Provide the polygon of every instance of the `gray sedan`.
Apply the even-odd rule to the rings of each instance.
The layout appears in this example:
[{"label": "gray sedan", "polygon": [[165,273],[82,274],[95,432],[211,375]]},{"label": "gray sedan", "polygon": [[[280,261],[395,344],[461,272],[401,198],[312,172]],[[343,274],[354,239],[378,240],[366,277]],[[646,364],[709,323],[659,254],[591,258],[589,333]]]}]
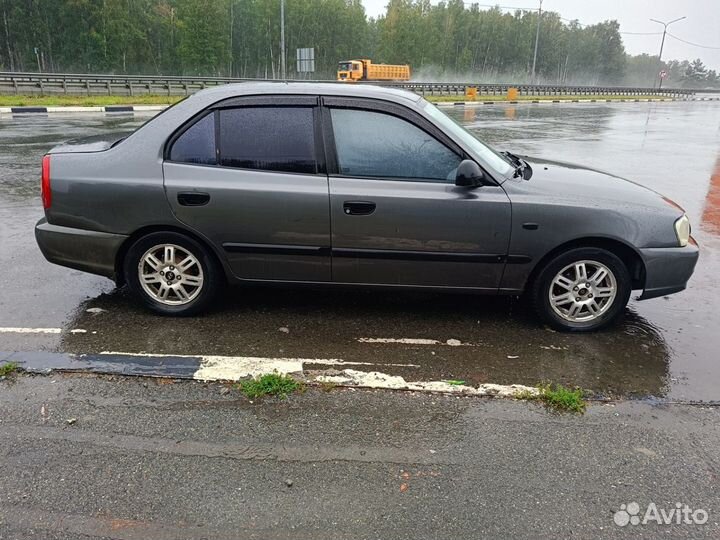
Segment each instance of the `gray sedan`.
[{"label": "gray sedan", "polygon": [[223,284],[259,282],[430,289],[527,296],[543,320],[560,330],[593,331],[619,318],[633,290],[642,290],[641,300],[683,291],[698,259],[698,247],[690,235],[689,221],[681,207],[659,194],[616,176],[565,163],[521,157],[491,149],[424,99],[412,93],[376,87],[327,84],[244,83],[203,90],[168,109],[131,134],[72,141],[51,150],[43,159],[42,193],[45,215],[36,226],[36,240],[48,261],[112,278],[128,286],[146,306],[162,314],[190,315],[209,307]]}]

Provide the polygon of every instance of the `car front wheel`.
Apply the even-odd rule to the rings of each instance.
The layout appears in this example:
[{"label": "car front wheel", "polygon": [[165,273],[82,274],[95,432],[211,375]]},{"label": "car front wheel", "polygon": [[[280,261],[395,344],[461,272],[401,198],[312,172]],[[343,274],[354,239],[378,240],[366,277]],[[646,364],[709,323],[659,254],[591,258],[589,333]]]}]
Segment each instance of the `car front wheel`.
[{"label": "car front wheel", "polygon": [[203,246],[193,239],[178,233],[170,232],[159,232],[150,234],[136,241],[130,248],[125,259],[124,272],[131,290],[147,307],[161,314],[181,316],[196,314],[206,308],[215,296],[219,285],[219,271],[216,262]]},{"label": "car front wheel", "polygon": [[533,284],[531,294],[535,309],[541,317],[554,328],[566,331],[591,331],[600,329],[615,321],[622,314],[631,294],[631,279],[627,268],[621,259],[609,251],[599,248],[577,248],[561,254],[550,261],[542,268]]}]

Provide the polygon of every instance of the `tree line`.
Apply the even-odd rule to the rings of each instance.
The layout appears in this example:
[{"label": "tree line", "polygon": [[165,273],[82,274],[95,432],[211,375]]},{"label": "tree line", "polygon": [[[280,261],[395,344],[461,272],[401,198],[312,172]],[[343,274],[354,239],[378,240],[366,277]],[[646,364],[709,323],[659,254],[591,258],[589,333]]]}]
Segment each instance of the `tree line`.
[{"label": "tree line", "polygon": [[[280,74],[280,0],[0,0],[0,71],[25,71],[189,75],[279,78]],[[459,80],[483,82],[523,82],[531,80],[538,12],[530,11],[507,12],[497,8],[485,9],[456,0],[431,5],[429,0],[389,0],[385,14],[377,18],[368,18],[360,0],[285,0],[285,30],[288,77],[333,78],[339,61],[367,56],[377,62],[411,64],[414,79]],[[670,72],[666,86],[720,86],[720,78],[715,71],[706,69],[700,60],[660,63],[654,55],[626,55],[618,22],[611,20],[588,26],[562,19],[558,13],[542,12],[535,82],[566,84],[610,84],[653,85],[661,68]],[[315,48],[315,74],[297,74],[295,59],[296,48]]]}]

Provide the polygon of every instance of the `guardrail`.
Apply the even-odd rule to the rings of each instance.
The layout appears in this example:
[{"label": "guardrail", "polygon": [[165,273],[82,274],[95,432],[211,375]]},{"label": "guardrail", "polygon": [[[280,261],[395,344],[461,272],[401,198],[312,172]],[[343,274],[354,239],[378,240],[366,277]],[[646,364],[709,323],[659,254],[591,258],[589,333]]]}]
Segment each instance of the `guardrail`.
[{"label": "guardrail", "polygon": [[504,84],[443,83],[424,83],[408,82],[406,83],[390,83],[391,86],[410,90],[423,95],[465,95],[469,87],[476,88],[479,96],[487,96],[506,95],[510,88],[516,88],[520,95],[531,96],[621,96],[664,95],[671,97],[688,97],[702,91],[689,89],[634,87],[586,86],[556,85]]},{"label": "guardrail", "polygon": [[[249,79],[216,77],[116,75],[0,72],[0,94],[47,95],[121,95],[130,96],[146,94],[187,95],[208,87],[231,83],[255,81],[260,79]],[[464,82],[381,82],[383,86],[402,88],[424,95],[465,95],[469,87],[476,88],[479,95],[505,95],[510,87],[517,88],[522,95],[538,96],[543,95],[561,96],[566,95],[622,95],[631,96],[661,94],[676,97],[687,97],[697,93],[717,93],[718,90],[699,90],[668,88],[590,86],[508,84],[488,84]],[[300,81],[305,82],[338,82],[334,81]]]}]

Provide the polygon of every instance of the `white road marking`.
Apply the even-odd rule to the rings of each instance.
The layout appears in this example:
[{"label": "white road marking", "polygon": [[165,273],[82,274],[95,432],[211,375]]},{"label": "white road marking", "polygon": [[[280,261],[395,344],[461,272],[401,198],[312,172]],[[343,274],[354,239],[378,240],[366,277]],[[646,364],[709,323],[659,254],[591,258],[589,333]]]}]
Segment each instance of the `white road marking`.
[{"label": "white road marking", "polygon": [[165,109],[168,108],[168,105],[134,105],[132,106],[134,111],[160,111]]},{"label": "white road marking", "polygon": [[354,361],[347,361],[340,359],[304,359],[303,363],[326,365],[346,365],[369,366],[379,365],[393,367],[421,367],[417,364],[391,363],[377,363]]},{"label": "white road marking", "polygon": [[363,337],[356,340],[361,343],[371,343],[394,344],[423,345],[433,345],[456,346],[477,346],[471,343],[466,343],[456,339],[449,339],[445,341],[435,340],[437,339],[413,338],[373,338]]},{"label": "white road marking", "polygon": [[[111,351],[102,351],[100,355],[110,355],[144,357],[173,358],[199,358],[200,366],[192,377],[199,380],[238,380],[249,377],[255,377],[270,373],[289,374],[303,374],[304,364],[312,364],[334,366],[373,366],[378,364],[367,362],[344,361],[340,359],[306,358],[279,358],[207,355],[183,355],[140,353],[131,353]],[[380,364],[393,367],[420,367],[415,364]]]},{"label": "white road marking", "polygon": [[100,106],[50,106],[46,108],[48,113],[74,113],[97,112],[104,112],[104,107]]},{"label": "white road marking", "polygon": [[521,385],[515,385],[481,384],[477,387],[453,384],[443,381],[425,381],[407,382],[403,377],[390,375],[379,372],[363,372],[350,369],[346,369],[339,375],[318,376],[315,380],[319,382],[328,382],[343,385],[389,389],[398,389],[433,392],[454,393],[483,396],[490,395],[506,397],[511,397],[522,392],[526,392],[534,394],[538,392],[537,388]]},{"label": "white road marking", "polygon": [[60,334],[63,330],[60,328],[34,328],[12,327],[0,327],[0,333],[21,333],[34,334]]},{"label": "white road marking", "polygon": [[295,359],[243,357],[204,356],[198,370],[193,374],[193,379],[206,381],[219,380],[237,381],[249,377],[258,377],[262,375],[274,373],[283,375],[303,373],[303,365],[301,360]]}]

